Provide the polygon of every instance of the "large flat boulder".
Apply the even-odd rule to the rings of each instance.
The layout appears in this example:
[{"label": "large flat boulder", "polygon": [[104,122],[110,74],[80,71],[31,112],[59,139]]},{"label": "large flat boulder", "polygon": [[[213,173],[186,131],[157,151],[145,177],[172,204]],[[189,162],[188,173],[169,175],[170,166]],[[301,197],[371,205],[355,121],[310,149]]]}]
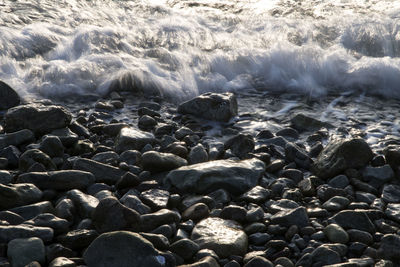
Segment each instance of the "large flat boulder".
[{"label": "large flat boulder", "polygon": [[241,194],[256,186],[265,169],[265,166],[263,162],[257,159],[250,159],[239,161],[227,160],[218,160],[181,167],[172,171],[166,176],[165,181],[166,185],[171,185],[186,192],[192,192],[202,194],[206,194],[221,188],[226,190],[231,193],[236,195]]},{"label": "large flat boulder", "polygon": [[352,139],[334,139],[323,149],[316,159],[312,168],[314,174],[323,179],[328,179],[340,174],[347,169],[352,168],[358,169],[364,167],[373,157],[373,152],[367,143],[362,138],[354,138]]},{"label": "large flat boulder", "polygon": [[178,112],[184,114],[190,114],[205,119],[225,122],[229,121],[232,117],[236,116],[238,112],[237,101],[235,95],[231,93],[205,93],[181,104],[178,107]]},{"label": "large flat boulder", "polygon": [[14,107],[8,110],[5,116],[5,132],[13,132],[18,131],[24,129],[28,129],[34,132],[37,136],[49,133],[53,130],[65,127],[69,125],[71,121],[72,117],[71,113],[63,107],[54,105],[48,105],[48,106],[37,104],[28,104]]}]

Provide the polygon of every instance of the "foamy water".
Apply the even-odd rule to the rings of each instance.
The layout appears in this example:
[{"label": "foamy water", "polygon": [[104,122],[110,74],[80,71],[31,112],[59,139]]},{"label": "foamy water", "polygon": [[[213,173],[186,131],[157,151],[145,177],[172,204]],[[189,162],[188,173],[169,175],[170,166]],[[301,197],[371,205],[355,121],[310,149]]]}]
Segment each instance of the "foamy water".
[{"label": "foamy water", "polygon": [[21,95],[36,97],[63,97],[72,94],[105,94],[112,89],[130,90],[148,95],[153,93],[179,100],[208,91],[239,91],[252,89],[276,92],[293,92],[318,97],[334,92],[354,91],[381,96],[400,98],[400,1],[318,0],[293,1],[287,0],[219,1],[138,1],[34,0],[16,1],[0,0],[0,79],[15,87]]}]

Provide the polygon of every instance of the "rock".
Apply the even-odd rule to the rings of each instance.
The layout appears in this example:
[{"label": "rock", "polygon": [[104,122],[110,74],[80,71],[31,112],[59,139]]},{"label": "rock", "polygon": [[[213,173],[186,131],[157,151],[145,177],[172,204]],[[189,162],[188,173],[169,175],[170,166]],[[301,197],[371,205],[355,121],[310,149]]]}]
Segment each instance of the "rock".
[{"label": "rock", "polygon": [[234,194],[239,194],[243,193],[257,185],[259,179],[264,172],[265,166],[262,161],[255,159],[251,159],[249,160],[238,161],[226,160],[219,160],[187,166],[171,171],[166,177],[165,182],[167,185],[171,185],[186,192],[208,193],[221,188],[226,190]]},{"label": "rock", "polygon": [[314,266],[322,266],[334,264],[339,263],[341,262],[341,258],[339,253],[328,247],[324,246],[320,246],[314,250],[311,254],[311,257],[314,264],[319,264]]},{"label": "rock", "polygon": [[133,173],[127,172],[119,179],[115,185],[115,187],[119,190],[127,188],[131,188],[137,186],[141,182],[139,177]]},{"label": "rock", "polygon": [[53,229],[52,229],[48,227],[39,227],[28,225],[21,224],[19,225],[10,225],[12,226],[6,225],[0,225],[0,242],[3,243],[7,243],[12,240],[18,238],[27,238],[36,237],[40,238],[44,242],[50,242],[53,238],[54,233]]},{"label": "rock", "polygon": [[151,208],[144,204],[142,202],[137,196],[133,195],[124,195],[120,200],[123,205],[136,211],[140,214],[146,214],[151,212]]},{"label": "rock", "polygon": [[272,262],[265,258],[260,256],[255,256],[257,257],[254,257],[250,260],[244,265],[242,266],[247,267],[256,267],[260,266],[267,267],[273,267],[274,265],[273,266]]},{"label": "rock", "polygon": [[348,234],[343,228],[336,224],[330,224],[326,226],[323,231],[324,233],[331,242],[336,243],[346,244],[349,240],[349,236]]},{"label": "rock", "polygon": [[176,169],[180,167],[185,166],[187,165],[187,161],[184,159],[180,157],[170,153],[164,153],[153,151],[148,151],[150,152],[145,152],[142,156],[142,165],[144,170],[148,170],[153,173],[161,172]]},{"label": "rock", "polygon": [[355,229],[350,229],[346,232],[348,233],[350,242],[359,242],[368,245],[372,245],[374,241],[373,237],[370,233],[363,231],[362,231]]},{"label": "rock", "polygon": [[349,185],[349,181],[347,177],[348,176],[343,175],[339,175],[334,177],[328,181],[328,185],[332,187],[337,188],[343,189],[347,186]]},{"label": "rock", "polygon": [[70,223],[67,220],[59,218],[54,215],[50,213],[44,213],[38,215],[32,219],[24,222],[24,224],[43,227],[49,227],[53,229],[56,234],[58,234],[68,232],[69,227]]},{"label": "rock", "polygon": [[19,215],[13,212],[9,211],[0,211],[0,221],[5,221],[11,225],[16,225],[20,224],[24,222],[24,219]]},{"label": "rock", "polygon": [[388,146],[384,151],[384,155],[387,162],[395,171],[399,166],[400,168],[400,146],[390,145],[392,146]]},{"label": "rock", "polygon": [[286,210],[281,211],[275,214],[271,217],[271,223],[274,224],[278,224],[281,226],[289,227],[293,225],[296,225],[300,227],[304,227],[309,225],[309,219],[305,208],[303,207],[298,207],[298,208]]},{"label": "rock", "polygon": [[143,202],[145,204],[152,208],[154,210],[158,210],[164,208],[166,208],[168,203],[169,197],[170,195],[168,191],[159,189],[152,189],[145,191],[140,194],[140,198]]},{"label": "rock", "polygon": [[173,243],[170,247],[170,251],[179,255],[180,256],[185,260],[189,260],[193,258],[193,257],[199,250],[200,249],[198,244],[191,240],[186,238],[183,238]]},{"label": "rock", "polygon": [[382,239],[381,238],[380,246],[378,250],[379,257],[388,260],[395,261],[393,262],[399,263],[400,259],[400,253],[399,255],[400,245],[400,236],[396,234],[386,234],[388,235],[384,235]]},{"label": "rock", "polygon": [[71,131],[68,127],[65,127],[63,128],[52,130],[50,134],[58,137],[59,138],[63,145],[63,146],[68,147],[74,146],[78,141],[78,135]]},{"label": "rock", "polygon": [[182,265],[179,266],[183,267],[220,267],[220,266],[215,258],[211,256],[207,256],[203,258],[202,258],[198,261],[192,264]]},{"label": "rock", "polygon": [[388,218],[396,222],[400,223],[400,203],[389,203],[386,208],[385,213]]},{"label": "rock", "polygon": [[72,117],[71,113],[64,108],[60,106],[51,105],[47,106],[42,105],[38,104],[30,104],[26,105],[22,105],[9,109],[5,115],[5,132],[13,132],[18,131],[24,129],[28,129],[34,132],[38,136],[49,133],[53,130],[61,128],[68,126],[70,122]]},{"label": "rock", "polygon": [[42,164],[45,168],[47,170],[55,170],[56,168],[55,164],[52,161],[50,157],[41,151],[37,149],[29,149],[22,154],[19,159],[19,169],[24,172],[26,172],[30,167],[36,163]]},{"label": "rock", "polygon": [[385,184],[383,188],[381,198],[387,203],[399,203],[400,201],[400,187],[399,185],[391,184]]},{"label": "rock", "polygon": [[117,153],[119,153],[123,152],[127,150],[139,150],[139,151],[147,144],[153,144],[157,141],[156,140],[153,134],[131,128],[126,127],[121,129],[115,141],[115,148]]},{"label": "rock", "polygon": [[210,211],[207,205],[203,203],[198,203],[196,204],[195,204],[186,209],[182,214],[182,218],[184,221],[188,220],[192,220],[196,222],[201,220],[209,216]]},{"label": "rock", "polygon": [[234,205],[229,205],[225,207],[224,207],[221,212],[219,217],[228,220],[233,220],[239,222],[244,222],[246,218],[247,210],[244,208],[240,206]]},{"label": "rock", "polygon": [[8,209],[40,201],[42,197],[42,193],[35,185],[27,183],[20,183],[18,184],[12,184],[6,185],[0,184],[0,209]]},{"label": "rock", "polygon": [[205,119],[218,121],[227,122],[233,117],[237,115],[238,111],[237,102],[236,97],[231,93],[224,93],[220,94],[214,93],[205,93],[179,105],[177,111],[183,114],[189,114],[197,116]]},{"label": "rock", "polygon": [[329,128],[333,127],[329,123],[323,122],[300,113],[300,114],[295,115],[291,120],[292,127],[299,131],[310,131],[317,130],[323,127]]},{"label": "rock", "polygon": [[23,267],[33,261],[36,261],[42,264],[46,263],[45,262],[45,247],[42,240],[36,237],[30,238],[20,238],[14,239],[8,243],[7,255],[11,262],[12,266],[19,267]]},{"label": "rock", "polygon": [[76,189],[75,189],[68,191],[66,195],[70,199],[71,199],[79,214],[82,218],[90,218],[93,212],[99,203],[98,199],[92,196],[86,194]]},{"label": "rock", "polygon": [[4,170],[0,170],[0,184],[8,184],[12,182],[13,178],[9,171]]},{"label": "rock", "polygon": [[76,267],[76,266],[75,262],[65,257],[57,257],[49,263],[49,267]]},{"label": "rock", "polygon": [[23,129],[12,133],[0,134],[0,149],[6,148],[7,147],[11,145],[14,146],[18,146],[22,144],[34,141],[34,133],[31,131],[27,129]]},{"label": "rock", "polygon": [[208,154],[206,150],[202,144],[198,144],[192,148],[188,156],[188,160],[189,164],[195,164],[204,162],[208,161]]},{"label": "rock", "polygon": [[47,201],[43,201],[41,202],[40,202],[23,206],[16,207],[10,210],[11,211],[19,215],[25,219],[25,220],[29,220],[35,217],[40,214],[45,213],[54,213],[54,208],[51,202]]},{"label": "rock", "polygon": [[254,187],[240,196],[240,199],[247,202],[256,203],[261,203],[265,201],[270,197],[271,193],[271,191],[261,186],[258,186],[258,185]]},{"label": "rock", "polygon": [[142,226],[142,231],[149,231],[153,230],[159,226],[167,224],[175,223],[179,223],[180,219],[181,219],[180,215],[176,212],[166,209],[162,209],[158,211],[150,214],[145,214],[141,216]]},{"label": "rock", "polygon": [[157,124],[157,121],[155,119],[148,115],[144,115],[140,117],[138,123],[138,127],[143,130],[153,129]]},{"label": "rock", "polygon": [[342,210],[346,208],[350,204],[350,200],[344,197],[340,196],[335,196],[331,198],[324,203],[323,203],[321,207],[329,211],[333,211],[333,212]]},{"label": "rock", "polygon": [[0,80],[0,100],[1,98],[0,105],[0,110],[6,110],[10,108],[14,107],[20,104],[20,98],[16,91],[7,84],[4,82]]},{"label": "rock", "polygon": [[90,245],[97,236],[98,238],[98,232],[94,230],[80,229],[78,230],[73,230],[63,235],[61,235],[57,237],[57,241],[63,245],[64,246],[73,250],[79,250],[85,248]]},{"label": "rock", "polygon": [[59,137],[55,136],[45,136],[41,142],[39,148],[42,151],[49,156],[53,158],[54,157],[62,157],[64,153],[64,147]]},{"label": "rock", "polygon": [[84,260],[88,267],[100,267],[117,266],[121,267],[142,266],[166,266],[166,259],[160,252],[155,249],[151,243],[138,234],[125,231],[114,231],[116,232],[105,233],[101,235],[92,242],[83,255]]},{"label": "rock", "polygon": [[139,229],[141,220],[140,218],[140,214],[133,210],[123,205],[115,198],[112,197],[108,197],[100,201],[93,213],[92,218],[93,224],[96,228],[97,231],[101,233],[119,230],[135,229]]},{"label": "rock", "polygon": [[366,167],[363,172],[363,179],[369,183],[371,185],[377,188],[378,188],[388,182],[394,177],[394,173],[392,167],[391,169],[390,165],[387,164],[380,167]]},{"label": "rock", "polygon": [[73,165],[73,169],[92,173],[95,178],[95,182],[99,183],[114,184],[127,172],[118,168],[89,159],[80,158],[75,161]]},{"label": "rock", "polygon": [[[339,225],[345,229],[357,229],[363,231],[369,232],[370,233],[374,233],[375,231],[375,227],[367,215],[364,211],[352,210],[343,210],[333,216],[328,220],[334,222],[335,222]],[[351,220],[348,219],[351,218]]]},{"label": "rock", "polygon": [[199,245],[201,249],[210,249],[214,251],[220,258],[225,258],[231,255],[238,255],[243,256],[247,252],[248,240],[247,236],[242,230],[240,225],[233,221],[220,219],[221,218],[207,218],[198,223],[195,227],[192,232],[191,239]]},{"label": "rock", "polygon": [[130,165],[139,165],[141,161],[141,154],[139,151],[135,150],[127,150],[120,154],[120,160],[121,162],[125,162]]},{"label": "rock", "polygon": [[249,134],[239,134],[227,140],[224,145],[225,149],[230,149],[234,155],[239,156],[237,157],[242,158],[246,157],[246,155],[254,150],[255,144],[254,137]]},{"label": "rock", "polygon": [[289,162],[294,162],[298,166],[304,169],[308,170],[311,166],[312,162],[311,158],[308,156],[306,152],[296,145],[292,143],[287,143],[285,146],[285,160]]},{"label": "rock", "polygon": [[355,169],[363,167],[371,160],[373,156],[372,151],[367,143],[363,139],[357,138],[352,139],[335,139],[330,142],[319,155],[315,161],[312,170],[317,176],[324,179],[328,179],[333,177],[339,174],[347,169],[353,168]]},{"label": "rock", "polygon": [[104,164],[113,165],[117,165],[119,161],[119,155],[116,153],[112,151],[106,151],[108,152],[103,152],[95,154],[91,159],[95,161],[97,161]]},{"label": "rock", "polygon": [[65,191],[72,189],[86,189],[90,185],[94,183],[95,179],[93,175],[89,172],[82,171],[76,170],[61,170],[63,171],[43,172],[38,172],[26,173],[19,176],[17,180],[18,183],[30,183],[34,184],[42,190],[49,189]]}]

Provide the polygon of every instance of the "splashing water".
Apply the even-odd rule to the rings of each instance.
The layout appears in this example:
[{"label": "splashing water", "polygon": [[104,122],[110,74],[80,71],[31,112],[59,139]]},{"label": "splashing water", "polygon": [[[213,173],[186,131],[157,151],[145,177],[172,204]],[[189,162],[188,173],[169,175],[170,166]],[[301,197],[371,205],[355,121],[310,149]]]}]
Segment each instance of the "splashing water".
[{"label": "splashing water", "polygon": [[22,1],[0,0],[0,79],[15,87],[21,95],[32,95],[36,97],[64,97],[70,95],[105,94],[111,90],[129,90],[144,94],[156,94],[178,100],[184,99],[208,91],[237,91],[253,89],[274,92],[290,92],[320,97],[333,92],[362,91],[371,95],[400,98],[400,1],[358,0],[307,0],[303,1],[285,0],[212,1],[206,0],[113,1],[109,0],[96,1],[74,0],[42,1],[26,0]]}]

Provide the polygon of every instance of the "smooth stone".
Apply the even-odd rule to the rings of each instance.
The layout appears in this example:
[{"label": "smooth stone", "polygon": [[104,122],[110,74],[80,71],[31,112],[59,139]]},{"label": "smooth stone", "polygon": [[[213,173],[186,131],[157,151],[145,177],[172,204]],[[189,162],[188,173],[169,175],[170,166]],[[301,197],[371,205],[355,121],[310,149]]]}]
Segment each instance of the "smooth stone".
[{"label": "smooth stone", "polygon": [[238,110],[237,101],[235,95],[231,93],[206,93],[185,102],[179,105],[177,111],[183,114],[189,114],[197,116],[205,119],[226,122],[238,114]]},{"label": "smooth stone", "polygon": [[153,144],[157,141],[156,140],[153,134],[131,128],[126,127],[121,129],[115,141],[115,148],[117,153],[119,153],[123,152],[127,150],[136,150],[140,151],[146,144]]},{"label": "smooth stone", "polygon": [[326,226],[323,231],[324,233],[331,242],[336,243],[346,244],[349,240],[349,236],[348,234],[343,228],[336,224],[330,224]]},{"label": "smooth stone", "polygon": [[0,184],[7,184],[11,183],[13,178],[12,177],[12,176],[9,171],[4,170],[0,170]]},{"label": "smooth stone", "polygon": [[193,230],[191,235],[191,239],[199,245],[201,249],[210,249],[214,251],[220,258],[225,258],[231,255],[243,255],[247,252],[248,240],[247,235],[242,231],[242,227],[234,221],[219,219],[221,218],[208,218],[201,221],[197,224]]},{"label": "smooth stone", "polygon": [[343,189],[347,186],[349,185],[349,179],[344,175],[339,175],[334,177],[328,181],[328,185],[332,186],[331,187]]},{"label": "smooth stone", "polygon": [[162,209],[167,207],[168,202],[170,195],[168,191],[159,189],[151,189],[143,192],[139,196],[143,203],[147,205],[153,209],[153,210],[157,210]]},{"label": "smooth stone", "polygon": [[203,203],[196,203],[185,210],[182,214],[182,218],[184,221],[188,220],[192,220],[196,222],[201,220],[209,216],[210,211],[207,205]]},{"label": "smooth stone", "polygon": [[171,252],[175,253],[182,257],[185,260],[189,260],[193,258],[195,254],[199,251],[200,248],[198,244],[191,240],[186,238],[183,238],[171,244],[170,248],[169,248]]},{"label": "smooth stone", "polygon": [[171,153],[163,153],[154,151],[150,151],[143,154],[142,155],[142,165],[144,170],[147,170],[153,173],[168,171],[187,165],[187,161],[184,159],[178,156]]},{"label": "smooth stone", "polygon": [[250,260],[244,265],[242,266],[247,267],[257,267],[261,266],[266,267],[274,267],[274,264],[272,262],[265,258],[260,256],[255,256],[257,257],[254,257]]},{"label": "smooth stone", "polygon": [[357,229],[363,231],[369,232],[370,233],[374,233],[375,231],[375,227],[367,215],[367,213],[363,211],[353,210],[344,210],[339,212],[330,218],[329,221],[335,222],[339,225],[345,229]]},{"label": "smooth stone", "polygon": [[125,195],[120,199],[121,203],[127,207],[136,211],[140,214],[146,214],[151,212],[151,208],[143,203],[142,202],[137,196],[133,195]]},{"label": "smooth stone", "polygon": [[253,151],[255,146],[255,142],[253,136],[249,134],[239,134],[227,140],[224,145],[225,150],[230,149],[232,153],[240,158],[244,157],[249,153]]},{"label": "smooth stone", "polygon": [[64,147],[59,137],[55,136],[48,135],[44,137],[39,146],[39,149],[52,158],[57,157],[62,157],[64,153]]},{"label": "smooth stone", "polygon": [[77,143],[79,139],[78,135],[71,131],[68,127],[63,127],[65,128],[56,129],[50,132],[51,135],[57,136],[65,147],[69,147],[73,146]]},{"label": "smooth stone", "polygon": [[372,151],[368,144],[362,138],[355,138],[351,139],[332,139],[316,159],[313,165],[312,170],[314,174],[323,179],[328,179],[333,177],[348,169],[352,168],[357,169],[365,166],[373,157]]},{"label": "smooth stone", "polygon": [[0,211],[0,221],[4,221],[10,224],[11,225],[17,225],[22,223],[26,220],[19,215],[13,212],[9,211]]},{"label": "smooth stone", "polygon": [[244,222],[246,218],[247,210],[244,208],[240,206],[234,205],[229,205],[225,207],[224,207],[221,212],[220,214],[220,218],[228,220],[231,220],[239,222]]},{"label": "smooth stone", "polygon": [[8,167],[13,168],[18,167],[19,159],[21,153],[16,146],[12,145],[10,145],[0,150],[0,157],[5,158],[8,160]]},{"label": "smooth stone", "polygon": [[174,223],[179,223],[181,217],[177,212],[166,209],[162,209],[158,211],[153,213],[147,214],[142,215],[141,218],[142,224],[141,226],[143,231],[145,232],[153,230],[158,227],[162,225]]},{"label": "smooth stone", "polygon": [[323,203],[321,207],[329,211],[337,211],[345,209],[350,204],[350,200],[347,198],[340,196],[335,196],[331,198],[324,203]]},{"label": "smooth stone", "polygon": [[55,165],[52,161],[50,157],[41,151],[37,149],[29,149],[22,154],[19,159],[19,169],[24,172],[29,171],[30,167],[34,165],[36,163],[42,164],[45,168],[45,170],[56,170],[56,166]]},{"label": "smooth stone", "polygon": [[294,143],[287,143],[285,146],[285,160],[289,162],[294,162],[298,166],[304,169],[308,170],[313,162],[306,152]]},{"label": "smooth stone", "polygon": [[289,227],[293,225],[296,225],[300,227],[304,227],[309,225],[309,219],[305,208],[303,207],[298,207],[298,208],[281,211],[273,215],[270,219],[272,224],[277,224],[282,226]]},{"label": "smooth stone", "polygon": [[165,235],[159,234],[147,233],[141,232],[140,235],[149,241],[153,244],[155,248],[162,250],[166,250],[169,249],[170,245],[169,239],[164,236]]},{"label": "smooth stone", "polygon": [[384,155],[387,163],[394,169],[400,167],[400,146],[396,145],[391,145],[384,149]]},{"label": "smooth stone", "polygon": [[317,248],[311,253],[312,262],[320,264],[317,266],[321,266],[339,263],[341,262],[341,258],[339,253],[328,247],[322,246],[321,246]]},{"label": "smooth stone", "polygon": [[399,185],[391,184],[385,184],[383,188],[381,198],[383,200],[387,203],[399,203],[400,201],[400,187]]},{"label": "smooth stone", "polygon": [[17,180],[18,183],[30,183],[34,184],[38,187],[43,190],[48,189],[60,190],[65,191],[72,189],[79,189],[81,190],[87,188],[89,185],[94,183],[95,179],[94,175],[89,172],[77,170],[60,170],[62,171],[42,172],[37,172],[25,173],[19,176]]},{"label": "smooth stone", "polygon": [[31,130],[25,129],[23,129],[18,131],[10,133],[0,134],[0,149],[6,148],[7,147],[11,145],[14,146],[18,146],[24,143],[32,142],[35,138],[34,134]]},{"label": "smooth stone", "polygon": [[127,172],[125,171],[110,165],[101,163],[90,159],[79,158],[75,161],[73,165],[73,169],[92,173],[95,178],[95,182],[98,183],[114,184]]},{"label": "smooth stone", "polygon": [[46,257],[48,262],[50,262],[56,258],[59,257],[64,257],[71,258],[76,256],[78,254],[77,253],[66,247],[65,247],[59,243],[53,243],[47,246],[46,247]]},{"label": "smooth stone", "polygon": [[201,144],[197,144],[196,146],[192,147],[190,151],[188,156],[188,160],[189,164],[195,164],[204,162],[208,161],[209,157],[207,152],[203,145]]},{"label": "smooth stone", "polygon": [[397,263],[400,261],[400,252],[399,254],[400,248],[400,236],[396,234],[386,234],[388,235],[384,235],[380,242],[380,245],[378,251],[380,258],[393,261]]},{"label": "smooth stone", "polygon": [[18,184],[12,184],[6,185],[0,184],[0,209],[8,209],[40,201],[42,197],[42,191],[32,184],[28,183],[20,183]]},{"label": "smooth stone", "polygon": [[119,155],[115,152],[111,151],[107,151],[105,152],[101,152],[94,155],[91,159],[98,162],[105,164],[111,165],[115,165],[117,164],[119,160]]},{"label": "smooth stone", "polygon": [[82,218],[90,218],[93,212],[99,203],[98,199],[90,195],[88,195],[76,189],[75,189],[68,191],[66,195],[70,199],[71,199],[79,214]]},{"label": "smooth stone", "polygon": [[138,212],[123,205],[115,198],[111,197],[108,197],[100,201],[93,213],[91,218],[94,226],[99,233],[114,231],[119,230],[135,229],[139,229],[141,220]]},{"label": "smooth stone", "polygon": [[16,207],[9,210],[19,215],[25,219],[25,220],[29,220],[40,214],[45,213],[54,213],[55,211],[53,206],[51,202],[47,201],[42,201],[42,202]]},{"label": "smooth stone", "polygon": [[21,100],[18,94],[14,89],[4,82],[0,80],[0,100],[1,98],[0,105],[0,110],[6,110],[10,108],[14,107],[20,104]]},{"label": "smooth stone", "polygon": [[65,257],[57,257],[49,263],[49,267],[75,267],[77,266],[74,261],[71,260]]},{"label": "smooth stone", "polygon": [[174,186],[180,190],[187,192],[193,192],[202,194],[211,192],[221,188],[226,190],[231,193],[237,194],[243,193],[256,186],[265,169],[265,165],[262,161],[255,159],[251,159],[240,161],[224,160],[219,160],[187,166],[171,171],[166,177],[165,184]]},{"label": "smooth stone", "polygon": [[14,239],[8,243],[7,255],[10,260],[12,267],[23,267],[30,263],[34,261],[44,264],[45,262],[45,247],[42,240],[36,237],[30,238],[18,238]]},{"label": "smooth stone", "polygon": [[185,265],[180,265],[180,267],[220,267],[220,265],[214,257],[208,256],[207,256],[194,263]]},{"label": "smooth stone", "polygon": [[27,224],[35,226],[45,227],[49,227],[53,229],[56,235],[57,234],[68,232],[70,224],[67,220],[60,218],[59,218],[54,215],[50,213],[44,213],[38,215],[32,219],[24,222],[24,224]]},{"label": "smooth stone", "polygon": [[346,232],[348,233],[350,242],[359,242],[368,245],[372,245],[374,241],[373,237],[370,233],[363,231],[362,231],[355,229],[350,229]]},{"label": "smooth stone", "polygon": [[136,165],[140,164],[141,160],[141,154],[139,151],[135,150],[126,150],[120,154],[120,160],[121,162],[125,162],[130,165]]},{"label": "smooth stone", "polygon": [[71,121],[72,117],[71,113],[64,108],[64,107],[52,105],[46,106],[38,104],[30,104],[26,105],[22,105],[14,107],[8,110],[5,116],[5,132],[13,132],[24,129],[28,129],[32,131],[37,135],[40,135],[51,132],[53,130],[65,127],[69,125]]},{"label": "smooth stone", "polygon": [[95,238],[99,235],[97,231],[93,230],[83,229],[79,229],[77,230],[73,230],[68,232],[68,233],[58,236],[57,237],[57,241],[63,245],[64,246],[73,250],[79,250],[85,248],[90,244],[92,243]]},{"label": "smooth stone", "polygon": [[18,238],[27,238],[36,237],[40,238],[44,242],[50,242],[53,238],[54,233],[53,229],[52,229],[48,227],[40,227],[28,225],[21,224],[19,225],[11,225],[4,226],[6,225],[0,225],[0,242],[7,243],[12,240]]},{"label": "smooth stone", "polygon": [[363,179],[369,183],[371,185],[377,188],[385,184],[391,180],[394,176],[395,175],[393,170],[390,166],[390,165],[387,164],[379,167],[369,167],[369,166],[365,168],[362,174],[363,175]]},{"label": "smooth stone", "polygon": [[240,200],[241,200],[252,203],[260,203],[264,202],[270,197],[271,193],[271,191],[261,186],[257,185],[251,189],[240,196]]},{"label": "smooth stone", "polygon": [[400,223],[400,203],[389,203],[386,208],[385,213],[388,218],[398,223]]},{"label": "smooth stone", "polygon": [[328,123],[324,122],[308,116],[304,114],[299,113],[292,117],[290,121],[293,128],[299,131],[308,131],[317,130],[323,127],[329,128],[333,126]]},{"label": "smooth stone", "polygon": [[116,231],[114,232],[104,233],[94,240],[83,254],[84,260],[88,267],[101,267],[116,266],[120,267],[143,266],[166,266],[166,258],[157,250],[154,247],[150,242],[138,234],[125,231]]}]

